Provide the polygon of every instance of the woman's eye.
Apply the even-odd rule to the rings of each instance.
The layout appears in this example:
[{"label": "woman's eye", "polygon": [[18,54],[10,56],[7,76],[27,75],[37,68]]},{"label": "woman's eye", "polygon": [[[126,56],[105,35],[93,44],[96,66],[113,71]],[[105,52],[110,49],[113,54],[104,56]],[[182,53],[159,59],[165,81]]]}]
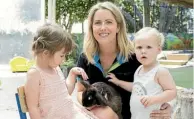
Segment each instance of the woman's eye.
[{"label": "woman's eye", "polygon": [[112,22],[110,21],[105,22],[108,24],[112,24]]},{"label": "woman's eye", "polygon": [[94,22],[95,25],[100,25],[102,23],[100,22]]}]

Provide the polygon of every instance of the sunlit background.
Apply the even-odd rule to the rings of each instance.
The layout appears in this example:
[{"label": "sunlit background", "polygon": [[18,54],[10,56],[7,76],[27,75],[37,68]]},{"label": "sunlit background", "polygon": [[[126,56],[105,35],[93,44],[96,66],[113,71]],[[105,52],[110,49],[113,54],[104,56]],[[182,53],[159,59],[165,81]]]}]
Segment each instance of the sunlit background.
[{"label": "sunlit background", "polygon": [[33,32],[36,28],[40,21],[41,16],[40,11],[40,7],[38,7],[40,4],[40,0],[0,0],[1,1],[0,8],[0,31],[6,33],[6,34],[10,34],[12,32],[19,32],[24,33],[28,31],[29,31]]}]

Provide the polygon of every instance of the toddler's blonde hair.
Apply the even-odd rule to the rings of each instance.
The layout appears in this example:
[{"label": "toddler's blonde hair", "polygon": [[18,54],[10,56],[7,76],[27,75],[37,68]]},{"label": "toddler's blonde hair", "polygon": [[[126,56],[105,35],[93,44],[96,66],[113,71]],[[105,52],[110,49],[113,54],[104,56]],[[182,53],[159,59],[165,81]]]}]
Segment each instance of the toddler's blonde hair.
[{"label": "toddler's blonde hair", "polygon": [[133,40],[139,39],[137,38],[143,34],[147,33],[151,33],[156,36],[157,41],[160,47],[163,47],[165,39],[163,34],[159,32],[156,28],[149,27],[145,27],[141,29],[135,34],[135,39]]}]

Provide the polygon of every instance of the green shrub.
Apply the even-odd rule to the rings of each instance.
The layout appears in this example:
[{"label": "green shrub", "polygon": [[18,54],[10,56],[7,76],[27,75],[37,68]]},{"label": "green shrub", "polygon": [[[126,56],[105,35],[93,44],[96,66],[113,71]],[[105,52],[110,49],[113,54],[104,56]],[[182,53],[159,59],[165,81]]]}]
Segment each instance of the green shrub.
[{"label": "green shrub", "polygon": [[66,60],[62,63],[60,67],[61,67],[61,68],[63,72],[66,68],[67,70],[67,74],[72,67],[76,66],[77,61],[79,57],[79,55],[82,51],[83,43],[84,35],[82,34],[72,34],[73,39],[77,45],[77,46],[70,54],[66,56]]}]

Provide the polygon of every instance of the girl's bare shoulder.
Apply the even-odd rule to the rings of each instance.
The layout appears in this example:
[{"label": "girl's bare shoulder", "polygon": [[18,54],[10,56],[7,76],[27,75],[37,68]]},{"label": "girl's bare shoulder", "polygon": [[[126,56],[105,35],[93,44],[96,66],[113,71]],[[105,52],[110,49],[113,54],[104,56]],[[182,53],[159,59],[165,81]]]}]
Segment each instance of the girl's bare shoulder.
[{"label": "girl's bare shoulder", "polygon": [[31,82],[38,82],[39,83],[41,78],[40,73],[38,70],[33,68],[33,69],[28,70],[27,75],[27,83],[29,82],[33,83]]},{"label": "girl's bare shoulder", "polygon": [[167,68],[163,67],[159,67],[157,73],[159,75],[165,75],[170,74],[169,70]]}]

